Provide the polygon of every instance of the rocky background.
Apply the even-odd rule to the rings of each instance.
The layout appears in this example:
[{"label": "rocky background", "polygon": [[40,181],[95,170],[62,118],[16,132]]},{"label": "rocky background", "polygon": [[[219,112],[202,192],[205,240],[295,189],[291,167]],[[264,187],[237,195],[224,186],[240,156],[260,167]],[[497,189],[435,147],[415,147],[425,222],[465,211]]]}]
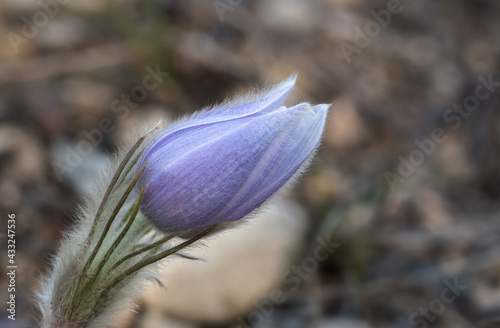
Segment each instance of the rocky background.
[{"label": "rocky background", "polygon": [[[9,320],[3,307],[0,313],[0,327],[34,327],[38,316],[32,300],[64,229],[71,226],[76,203],[110,153],[124,142],[139,123],[165,116],[172,119],[267,83],[276,83],[294,72],[299,72],[297,88],[286,102],[333,103],[324,140],[313,167],[291,194],[247,227],[230,231],[197,250],[206,261],[179,259],[165,263],[164,286],[152,286],[137,303],[139,311],[122,317],[117,327],[329,327],[350,328],[381,327],[500,327],[500,73],[500,5],[499,1],[361,0],[141,0],[4,0],[0,4],[0,188],[2,273],[7,264],[6,230],[8,213],[16,214],[17,321]],[[6,301],[8,276],[0,275],[0,300]]]}]

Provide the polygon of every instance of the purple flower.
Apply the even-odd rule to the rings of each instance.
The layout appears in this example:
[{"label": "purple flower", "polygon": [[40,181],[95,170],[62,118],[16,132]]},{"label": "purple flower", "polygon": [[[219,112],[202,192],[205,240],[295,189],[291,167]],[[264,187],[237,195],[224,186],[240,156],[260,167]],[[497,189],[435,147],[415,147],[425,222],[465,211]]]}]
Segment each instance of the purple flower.
[{"label": "purple flower", "polygon": [[150,143],[139,160],[138,168],[142,168],[147,159],[146,168],[138,183],[138,188],[145,188],[140,211],[160,230],[169,233],[192,229],[198,231],[214,224],[240,220],[259,207],[297,174],[313,153],[320,141],[329,105],[312,105],[304,103],[288,108],[281,105],[294,87],[296,76],[292,77],[266,92],[223,104],[207,111],[202,111],[171,126]]}]

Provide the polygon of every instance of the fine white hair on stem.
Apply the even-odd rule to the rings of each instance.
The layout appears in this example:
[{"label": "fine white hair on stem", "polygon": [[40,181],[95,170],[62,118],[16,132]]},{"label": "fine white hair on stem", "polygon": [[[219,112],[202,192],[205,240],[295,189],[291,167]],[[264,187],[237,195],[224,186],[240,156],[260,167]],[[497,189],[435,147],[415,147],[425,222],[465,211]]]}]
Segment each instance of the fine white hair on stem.
[{"label": "fine white hair on stem", "polygon": [[137,297],[148,282],[158,281],[157,262],[163,258],[189,246],[209,233],[215,226],[186,241],[169,241],[178,234],[167,237],[156,231],[143,215],[137,211],[142,195],[137,195],[132,189],[139,176],[136,172],[137,159],[143,151],[148,142],[138,143],[145,140],[149,141],[154,138],[163,122],[138,131],[134,148],[122,146],[99,173],[94,185],[84,197],[82,203],[77,209],[73,228],[64,234],[56,255],[51,260],[49,273],[42,279],[36,302],[41,314],[41,328],[99,328],[112,326],[117,314],[125,310],[135,311],[133,300]]},{"label": "fine white hair on stem", "polygon": [[[91,189],[84,195],[82,203],[77,208],[72,230],[64,233],[56,255],[51,260],[49,273],[42,279],[40,289],[37,294],[36,302],[41,313],[41,326],[46,328],[65,327],[71,327],[71,323],[59,321],[65,321],[64,315],[72,304],[68,304],[70,299],[77,299],[81,295],[76,295],[73,290],[63,296],[58,294],[68,283],[79,277],[68,277],[72,274],[75,275],[82,274],[77,271],[82,266],[81,261],[86,259],[96,242],[96,237],[101,231],[111,210],[112,206],[117,200],[131,178],[127,176],[121,186],[117,186],[115,191],[110,195],[108,205],[94,227],[94,220],[107,189],[118,167],[125,157],[130,147],[121,146],[98,173]],[[109,312],[108,308],[123,308],[127,306],[118,302],[138,293],[140,284],[127,283],[127,288],[121,288],[121,293],[117,293],[115,300],[104,307],[102,314]],[[149,133],[148,140],[158,133],[158,124],[155,126],[138,129],[134,138],[136,142],[140,137]],[[107,238],[102,247],[105,249],[110,246],[111,238]],[[123,218],[122,210],[117,221],[119,226]],[[140,233],[132,238],[139,239],[144,235]],[[139,154],[144,148],[144,142],[138,149]],[[156,236],[150,234],[151,240]],[[96,233],[91,235],[92,230]],[[97,322],[102,322],[100,318]]]}]

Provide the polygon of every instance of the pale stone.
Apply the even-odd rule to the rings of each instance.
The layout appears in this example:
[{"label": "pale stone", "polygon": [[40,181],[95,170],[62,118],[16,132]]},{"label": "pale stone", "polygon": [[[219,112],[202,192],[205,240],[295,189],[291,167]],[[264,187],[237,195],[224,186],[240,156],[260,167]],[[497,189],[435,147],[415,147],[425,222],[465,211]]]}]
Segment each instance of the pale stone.
[{"label": "pale stone", "polygon": [[284,273],[289,269],[294,253],[301,245],[304,235],[307,217],[303,209],[298,205],[290,201],[280,200],[260,214],[243,225],[222,233],[205,241],[205,246],[190,250],[189,254],[203,257],[204,261],[200,261],[177,258],[165,261],[162,266],[162,282],[166,288],[158,287],[147,290],[144,299],[145,307],[150,311],[158,311],[193,322],[223,322],[249,311],[259,299],[268,298],[272,290],[279,287]]}]

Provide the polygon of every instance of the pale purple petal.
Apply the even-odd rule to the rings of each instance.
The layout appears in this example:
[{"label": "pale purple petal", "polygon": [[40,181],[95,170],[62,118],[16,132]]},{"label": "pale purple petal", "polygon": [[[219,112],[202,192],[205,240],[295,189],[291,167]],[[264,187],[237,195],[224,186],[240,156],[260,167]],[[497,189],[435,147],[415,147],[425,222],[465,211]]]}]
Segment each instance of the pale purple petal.
[{"label": "pale purple petal", "polygon": [[158,148],[158,143],[169,142],[175,138],[181,138],[195,128],[200,126],[244,118],[253,115],[257,115],[269,112],[277,109],[282,106],[284,101],[295,86],[297,75],[295,74],[284,81],[265,92],[248,97],[249,102],[242,102],[246,99],[241,99],[217,106],[207,111],[202,111],[192,116],[185,120],[173,125],[163,134],[158,139],[154,140],[145,152],[145,156],[150,152]]},{"label": "pale purple petal", "polygon": [[145,187],[141,210],[159,229],[165,232],[173,232],[191,229],[202,229],[216,223],[236,221],[244,217],[261,205],[292,178],[313,152],[319,143],[324,127],[328,105],[312,106],[306,103],[289,108],[275,106],[283,101],[292,88],[286,83],[276,88],[261,100],[256,100],[249,104],[222,109],[218,112],[209,112],[195,117],[194,121],[186,121],[175,129],[167,131],[148,148],[141,159],[140,163],[147,161],[147,166],[139,182],[139,188]]}]

